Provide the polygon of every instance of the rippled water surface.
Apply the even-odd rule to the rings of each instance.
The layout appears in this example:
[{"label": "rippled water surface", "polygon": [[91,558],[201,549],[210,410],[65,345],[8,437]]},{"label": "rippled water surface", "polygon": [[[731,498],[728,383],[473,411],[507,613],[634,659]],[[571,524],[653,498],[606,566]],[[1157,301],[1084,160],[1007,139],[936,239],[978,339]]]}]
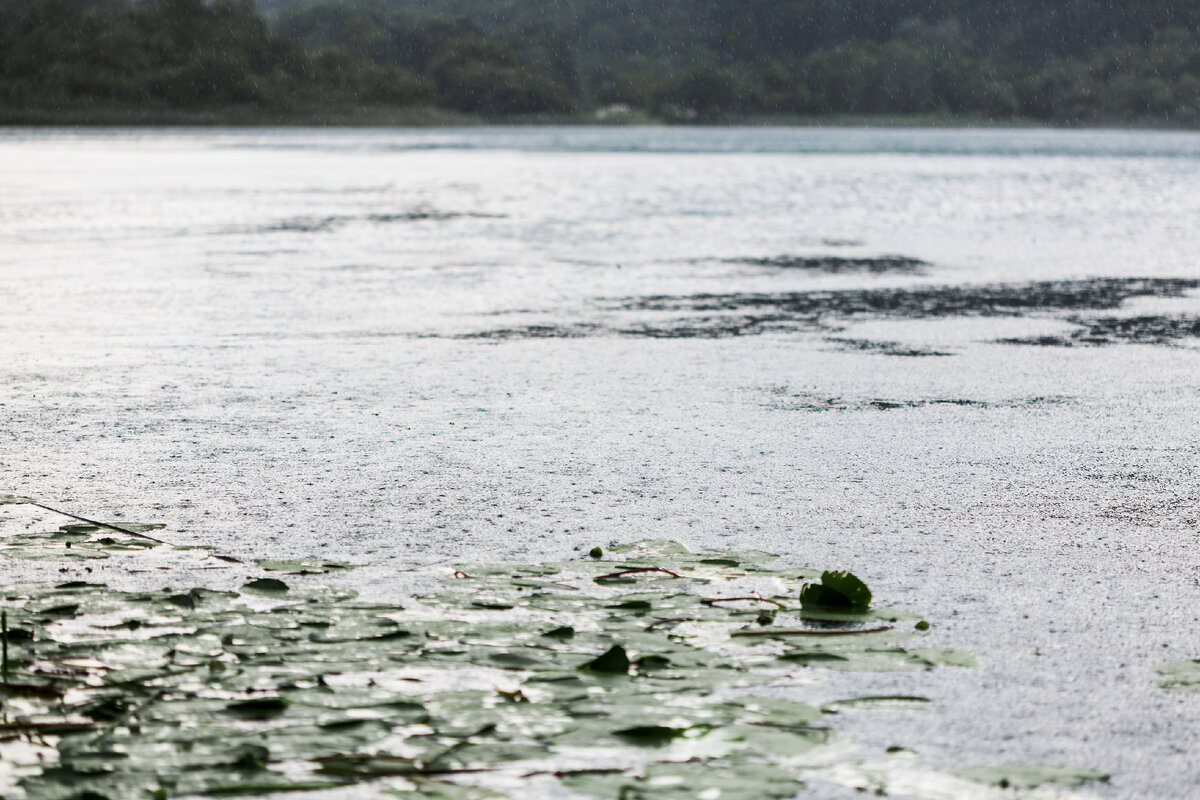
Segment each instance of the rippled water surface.
[{"label": "rippled water surface", "polygon": [[[340,557],[370,566],[346,578],[368,592],[401,597],[414,586],[401,570],[460,559],[552,557],[608,542],[649,536],[768,549],[797,563],[854,570],[890,604],[928,610],[939,644],[975,650],[983,666],[954,674],[835,676],[803,689],[811,701],[863,694],[930,694],[935,708],[840,722],[868,752],[902,742],[937,764],[1054,763],[1111,771],[1107,797],[1188,797],[1200,777],[1200,695],[1167,694],[1155,686],[1154,666],[1200,654],[1200,134],[1175,132],[984,130],[485,128],[444,130],[0,130],[0,490],[39,496],[96,516],[165,522],[175,538],[265,558]],[[11,511],[0,517],[2,531],[39,524]]]}]

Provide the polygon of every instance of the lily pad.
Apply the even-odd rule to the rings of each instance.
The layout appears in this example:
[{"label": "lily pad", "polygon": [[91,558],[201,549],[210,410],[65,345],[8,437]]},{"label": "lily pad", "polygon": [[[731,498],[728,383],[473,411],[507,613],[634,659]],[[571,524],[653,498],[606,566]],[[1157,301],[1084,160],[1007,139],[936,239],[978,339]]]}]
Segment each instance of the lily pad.
[{"label": "lily pad", "polygon": [[320,574],[350,570],[358,566],[347,562],[316,560],[264,560],[255,562],[259,567],[265,570],[299,575]]},{"label": "lily pad", "polygon": [[[875,612],[835,611],[820,619],[800,619],[791,601],[811,574],[799,569],[767,569],[755,553],[688,550],[679,544],[651,541],[627,548],[616,562],[583,560],[545,565],[465,565],[413,608],[358,601],[350,591],[258,576],[233,593],[194,589],[126,593],[83,582],[6,586],[10,672],[3,734],[52,743],[52,758],[32,758],[16,766],[20,788],[33,800],[96,796],[122,800],[151,800],[159,796],[219,796],[364,786],[413,798],[484,798],[489,791],[459,782],[515,787],[537,772],[545,782],[565,766],[564,784],[601,797],[694,798],[696,786],[720,799],[790,797],[803,787],[792,770],[799,755],[837,759],[819,709],[793,700],[744,694],[806,666],[816,669],[926,669],[967,660],[956,651],[907,647],[921,634],[884,623]],[[20,545],[35,550],[101,546],[108,534],[79,528],[57,531]],[[611,762],[619,754],[621,771],[571,772],[570,765]],[[605,585],[594,578],[627,569],[634,583]],[[758,623],[764,607],[776,612],[774,625]],[[769,628],[775,637],[730,635]]]},{"label": "lily pad", "polygon": [[826,704],[821,707],[822,712],[835,714],[846,710],[869,709],[888,709],[903,710],[919,708],[927,708],[932,702],[929,698],[905,695],[877,695],[838,700]]},{"label": "lily pad", "polygon": [[580,669],[596,673],[613,674],[627,674],[631,667],[631,663],[624,648],[619,645],[614,645],[599,656],[581,665]]},{"label": "lily pad", "polygon": [[642,774],[595,771],[582,771],[565,775],[561,780],[568,788],[590,796],[626,800],[695,800],[700,797],[716,800],[766,800],[770,798],[792,798],[802,792],[804,784],[784,770],[768,765],[758,765],[755,769],[731,771],[705,762],[687,762],[675,764],[657,764],[647,767]]},{"label": "lily pad", "polygon": [[806,610],[834,609],[838,610],[865,611],[870,607],[872,596],[865,583],[849,572],[838,572],[826,571],[822,573],[820,584],[807,584],[800,593],[800,605]]},{"label": "lily pad", "polygon": [[242,586],[242,590],[251,593],[269,596],[281,596],[289,591],[289,586],[284,582],[280,580],[272,578],[260,578],[250,581]]},{"label": "lily pad", "polygon": [[1160,665],[1156,670],[1160,677],[1158,684],[1161,688],[1172,691],[1191,692],[1200,692],[1200,660],[1187,660],[1170,662]]}]

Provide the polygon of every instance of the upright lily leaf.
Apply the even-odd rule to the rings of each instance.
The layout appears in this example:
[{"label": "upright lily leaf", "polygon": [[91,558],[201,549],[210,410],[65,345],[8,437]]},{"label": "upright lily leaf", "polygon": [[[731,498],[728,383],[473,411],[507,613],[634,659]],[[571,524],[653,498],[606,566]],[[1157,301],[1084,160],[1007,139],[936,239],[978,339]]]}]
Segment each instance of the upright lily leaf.
[{"label": "upright lily leaf", "polygon": [[631,663],[624,648],[619,645],[614,645],[598,657],[582,665],[579,669],[592,672],[612,674],[627,674],[631,668]]},{"label": "upright lily leaf", "polygon": [[866,611],[870,606],[872,595],[866,584],[849,572],[838,572],[824,571],[821,576],[821,584],[807,584],[800,593],[801,606],[805,609],[841,609],[855,611]]},{"label": "upright lily leaf", "polygon": [[1155,670],[1161,676],[1158,684],[1161,688],[1174,691],[1200,692],[1200,660],[1189,660],[1164,663]]},{"label": "upright lily leaf", "polygon": [[251,581],[243,585],[242,589],[251,593],[272,596],[277,596],[285,594],[289,591],[289,587],[285,582],[272,578],[260,578]]}]

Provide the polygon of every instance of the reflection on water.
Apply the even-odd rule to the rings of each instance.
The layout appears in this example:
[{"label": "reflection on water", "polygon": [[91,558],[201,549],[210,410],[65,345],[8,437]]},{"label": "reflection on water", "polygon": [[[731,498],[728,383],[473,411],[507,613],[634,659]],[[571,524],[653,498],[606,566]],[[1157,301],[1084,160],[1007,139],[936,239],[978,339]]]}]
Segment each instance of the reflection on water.
[{"label": "reflection on water", "polygon": [[83,143],[105,142],[143,146],[190,146],[272,150],[414,152],[444,150],[478,150],[540,153],[767,154],[893,154],[949,156],[1062,156],[1140,158],[1147,157],[1200,158],[1200,134],[1182,131],[1108,130],[1063,130],[1048,128],[969,128],[757,127],[584,127],[482,127],[395,129],[378,128],[144,129],[45,130],[12,128],[0,132],[0,141],[42,141],[48,138]]}]

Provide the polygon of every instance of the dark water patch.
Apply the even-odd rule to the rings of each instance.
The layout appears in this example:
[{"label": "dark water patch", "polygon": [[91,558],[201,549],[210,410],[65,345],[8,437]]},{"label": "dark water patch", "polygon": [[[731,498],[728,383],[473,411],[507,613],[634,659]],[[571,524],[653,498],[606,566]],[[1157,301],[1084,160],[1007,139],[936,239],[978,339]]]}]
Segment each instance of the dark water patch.
[{"label": "dark water patch", "polygon": [[294,232],[303,233],[320,233],[330,231],[344,223],[349,218],[338,216],[328,216],[326,217],[298,217],[284,220],[254,229],[253,232],[260,233]]},{"label": "dark water patch", "polygon": [[[648,296],[601,301],[601,310],[612,312],[657,312],[653,318],[627,324],[599,323],[522,326],[461,334],[453,338],[496,340],[531,338],[573,338],[596,336],[674,339],[716,339],[775,333],[813,332],[830,334],[841,329],[837,318],[886,317],[914,319],[931,319],[955,316],[1013,316],[1060,311],[1110,310],[1135,297],[1178,297],[1200,286],[1200,279],[1097,279],[1030,283],[777,293],[746,293]],[[835,338],[830,341],[850,349],[896,356],[945,356],[951,353],[888,342]]]},{"label": "dark water patch", "polygon": [[406,212],[387,214],[374,214],[366,217],[369,221],[379,223],[433,221],[447,221],[466,218],[487,219],[498,219],[503,218],[507,215],[472,212],[465,212],[441,211],[429,209],[418,209]]},{"label": "dark water patch", "polygon": [[750,265],[787,270],[796,270],[831,273],[856,272],[866,272],[879,274],[892,272],[911,273],[918,273],[931,264],[919,259],[895,255],[887,255],[876,257],[858,258],[831,256],[805,256],[782,255],[773,257],[758,257],[725,259],[725,263]]},{"label": "dark water patch", "polygon": [[1058,347],[1093,346],[1106,346],[1120,343],[1153,344],[1159,345],[1172,344],[1187,338],[1200,338],[1200,317],[1141,316],[1130,318],[1102,318],[1087,320],[1074,318],[1069,320],[1085,327],[1062,335],[999,339],[1000,343]]},{"label": "dark water patch", "polygon": [[814,412],[886,411],[944,406],[951,406],[982,409],[1005,408],[1032,408],[1060,404],[1066,400],[1060,397],[1036,397],[997,401],[987,401],[964,398],[900,398],[827,396],[812,392],[792,392],[786,387],[768,387],[768,393],[773,396],[762,405],[774,410]]},{"label": "dark water patch", "polygon": [[793,331],[797,329],[796,322],[779,315],[728,316],[690,317],[684,320],[672,320],[662,324],[641,323],[624,326],[612,326],[589,323],[521,326],[459,334],[451,338],[467,340],[502,341],[518,339],[572,339],[598,336],[657,339],[719,339],[762,334],[775,329]]},{"label": "dark water patch", "polygon": [[273,223],[248,229],[240,228],[231,232],[240,233],[273,233],[286,232],[309,233],[322,233],[329,232],[353,222],[369,222],[379,224],[386,224],[408,222],[439,222],[470,218],[479,219],[502,219],[506,215],[475,212],[445,211],[422,207],[410,210],[392,213],[381,213],[361,215],[300,216],[286,219]]},{"label": "dark water patch", "polygon": [[1168,481],[1160,474],[1132,471],[1081,470],[1080,473],[1081,477],[1094,481],[1130,486],[1165,485]]},{"label": "dark water patch", "polygon": [[761,334],[777,328],[795,330],[797,325],[782,315],[748,315],[744,316],[718,316],[690,318],[659,325],[643,324],[613,329],[613,333],[620,336],[665,339],[694,339],[698,338],[719,339]]},{"label": "dark water patch", "polygon": [[857,352],[861,352],[900,357],[942,357],[956,355],[953,353],[906,345],[902,343],[891,341],[878,341],[849,338],[827,337],[826,341],[836,345],[840,350]]},{"label": "dark water patch", "polygon": [[657,311],[720,311],[733,312],[770,309],[775,313],[796,319],[817,318],[823,315],[878,315],[923,318],[963,315],[989,316],[1012,315],[1041,311],[1094,309],[1101,310],[1115,309],[1130,298],[1147,296],[1177,297],[1200,286],[1198,279],[1113,279],[886,289],[775,293],[702,294],[685,296],[653,296],[619,301],[615,308],[626,310]]},{"label": "dark water patch", "polygon": [[599,326],[587,324],[570,324],[566,325],[532,325],[460,334],[451,338],[467,340],[502,341],[517,339],[569,339],[582,338],[607,332]]}]

